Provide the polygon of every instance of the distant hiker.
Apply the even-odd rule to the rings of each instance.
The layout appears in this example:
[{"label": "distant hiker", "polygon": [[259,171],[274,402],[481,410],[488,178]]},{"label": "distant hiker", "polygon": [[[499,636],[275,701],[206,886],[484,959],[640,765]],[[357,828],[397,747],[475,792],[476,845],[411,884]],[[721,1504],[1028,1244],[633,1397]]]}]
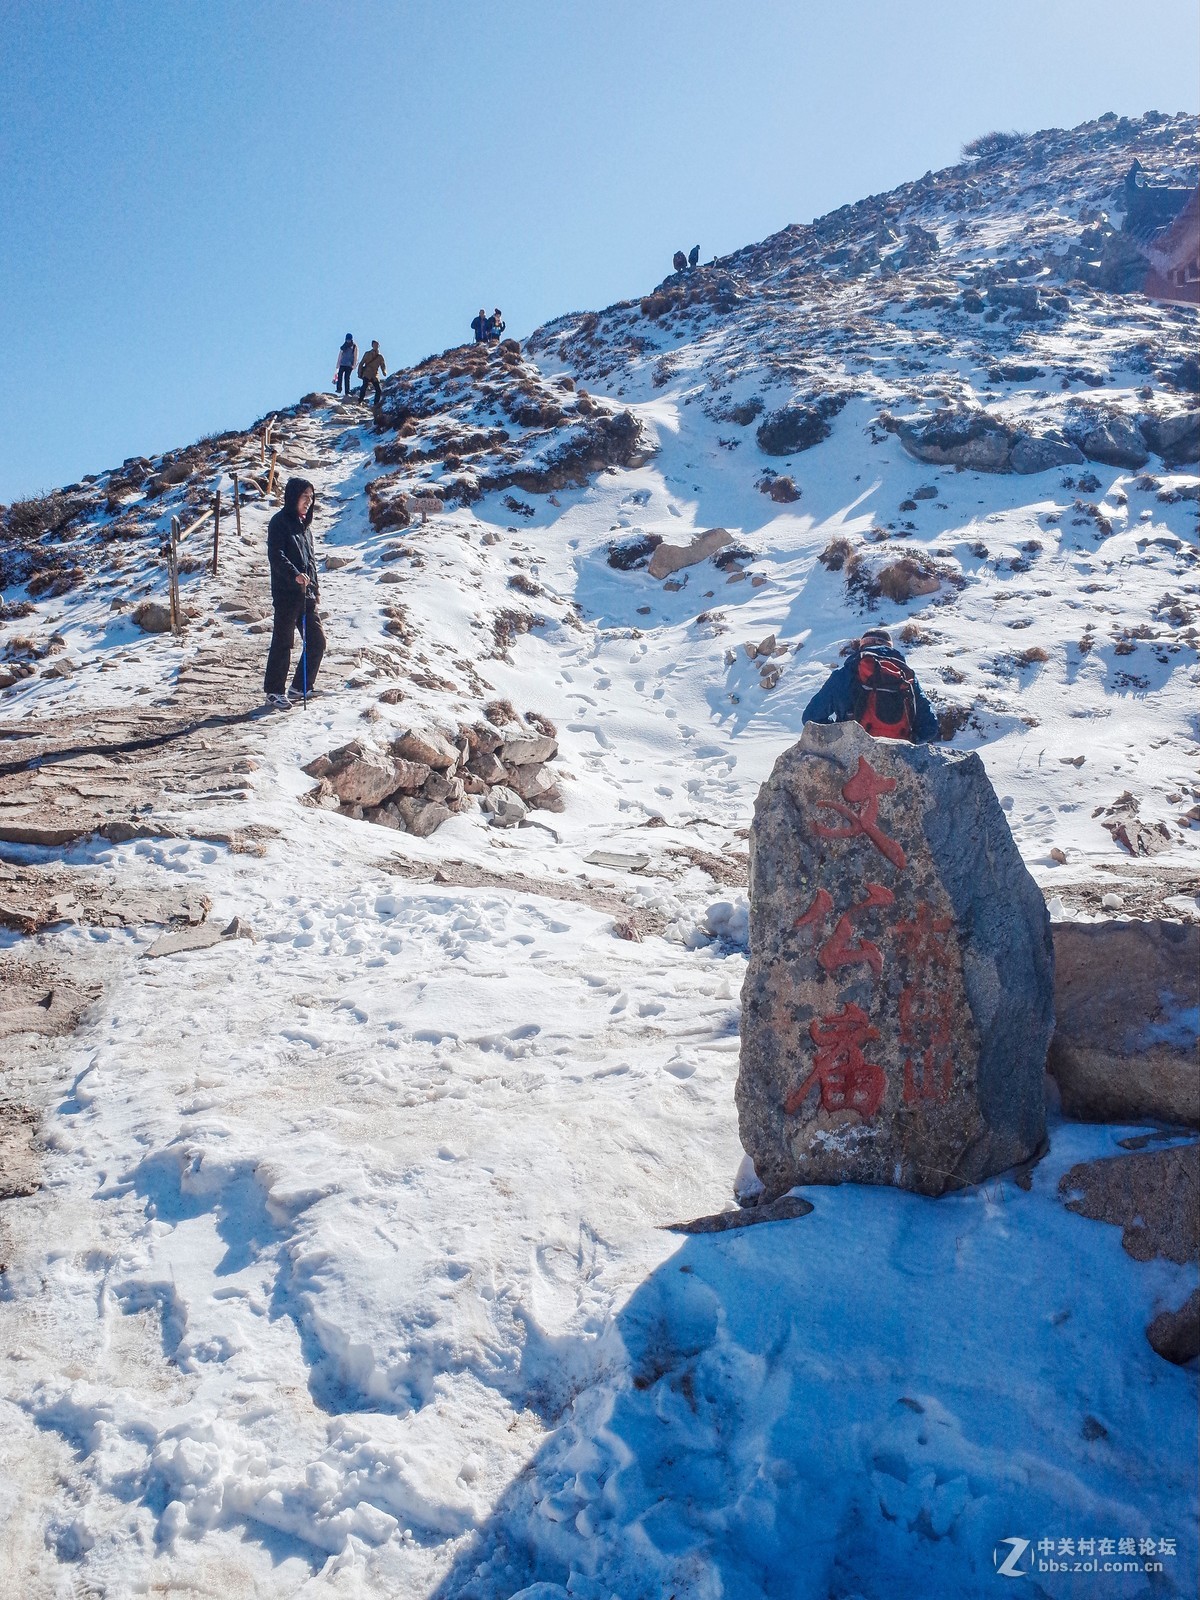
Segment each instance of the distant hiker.
[{"label": "distant hiker", "polygon": [[382,390],[379,378],[381,372],[386,377],[386,363],[377,340],[373,340],[370,349],[363,357],[358,367],[358,374],[362,381],[362,387],[359,396],[360,400],[365,400],[368,385],[374,385],[376,405],[382,404]]},{"label": "distant hiker", "polygon": [[884,628],[870,628],[856,641],[845,663],[834,671],[804,710],[803,722],[831,722],[858,721],[872,736],[926,742],[939,738],[938,718],[901,653],[892,646],[890,633]]},{"label": "distant hiker", "polygon": [[496,307],[488,320],[488,327],[487,338],[489,343],[498,343],[505,330],[505,325],[500,308]]},{"label": "distant hiker", "polygon": [[673,267],[675,272],[681,272],[685,270],[687,266],[687,259],[682,251],[678,250],[674,253],[673,260]]},{"label": "distant hiker", "polygon": [[353,374],[358,361],[358,348],[353,338],[352,334],[348,333],[338,353],[335,375],[335,393],[343,393],[343,383],[346,396],[350,397]]},{"label": "distant hiker", "polygon": [[483,307],[481,307],[476,318],[472,321],[471,326],[474,333],[474,343],[487,343],[489,335],[489,319]]},{"label": "distant hiker", "polygon": [[305,645],[290,686],[293,700],[311,691],[326,647],[326,638],[318,612],[319,582],[311,532],[315,495],[313,484],[303,478],[290,478],[285,487],[283,508],[272,517],[268,526],[267,548],[270,567],[274,625],[265,674],[264,688],[268,704],[287,710],[290,703],[284,692],[294,636],[299,630]]},{"label": "distant hiker", "polygon": [[699,255],[699,245],[694,245],[688,255],[687,262],[689,269],[693,269],[698,265]]}]

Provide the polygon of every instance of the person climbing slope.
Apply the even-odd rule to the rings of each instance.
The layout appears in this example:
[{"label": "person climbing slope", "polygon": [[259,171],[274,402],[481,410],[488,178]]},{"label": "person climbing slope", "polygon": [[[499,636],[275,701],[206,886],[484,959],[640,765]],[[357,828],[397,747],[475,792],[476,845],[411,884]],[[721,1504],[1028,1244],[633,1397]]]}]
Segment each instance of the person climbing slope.
[{"label": "person climbing slope", "polygon": [[265,673],[264,690],[268,704],[280,709],[291,708],[284,690],[295,632],[302,631],[303,650],[292,681],[291,694],[294,699],[311,692],[327,643],[318,610],[319,582],[311,531],[315,500],[314,486],[303,478],[290,478],[285,486],[283,508],[272,517],[268,526],[267,550],[270,568],[274,624]]},{"label": "person climbing slope", "polygon": [[360,400],[365,400],[368,385],[373,385],[375,393],[375,404],[382,404],[382,389],[379,379],[381,374],[386,377],[386,362],[377,340],[373,340],[370,348],[363,357],[358,368],[358,374],[362,381],[362,387],[359,396]]},{"label": "person climbing slope", "polygon": [[832,673],[803,711],[803,723],[858,721],[872,736],[907,740],[914,743],[935,741],[939,735],[938,718],[903,655],[893,645],[887,628],[870,628],[856,641],[846,661]]},{"label": "person climbing slope", "polygon": [[358,349],[352,335],[348,333],[338,353],[335,375],[335,393],[343,393],[343,383],[346,396],[350,397],[353,374],[358,360]]}]

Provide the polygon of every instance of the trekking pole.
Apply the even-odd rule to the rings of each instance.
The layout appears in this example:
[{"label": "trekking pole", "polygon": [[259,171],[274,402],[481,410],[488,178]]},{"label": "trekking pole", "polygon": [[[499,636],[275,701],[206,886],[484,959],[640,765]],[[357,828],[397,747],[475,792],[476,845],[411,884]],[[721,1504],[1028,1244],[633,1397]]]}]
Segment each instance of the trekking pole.
[{"label": "trekking pole", "polygon": [[304,599],[304,610],[302,616],[302,654],[301,658],[302,674],[303,710],[307,708],[307,590]]}]

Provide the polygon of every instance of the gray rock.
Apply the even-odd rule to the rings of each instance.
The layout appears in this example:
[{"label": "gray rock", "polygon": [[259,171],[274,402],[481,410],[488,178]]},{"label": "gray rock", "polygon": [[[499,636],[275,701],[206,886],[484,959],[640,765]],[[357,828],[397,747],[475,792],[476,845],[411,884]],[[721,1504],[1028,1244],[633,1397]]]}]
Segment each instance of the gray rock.
[{"label": "gray rock", "polygon": [[1009,454],[1017,436],[1016,431],[986,412],[966,408],[922,415],[892,424],[905,450],[916,459],[927,463],[960,467],[966,470],[1001,472],[1009,470]]},{"label": "gray rock", "polygon": [[493,788],[481,802],[481,810],[491,815],[493,826],[502,827],[516,826],[526,818],[529,809],[525,802],[509,788],[501,785]]},{"label": "gray rock", "polygon": [[1147,445],[1169,466],[1184,466],[1200,461],[1200,411],[1193,410],[1170,416],[1150,416],[1142,420],[1141,433]]},{"label": "gray rock", "polygon": [[1046,435],[1038,437],[1021,435],[1011,449],[1009,460],[1010,471],[1020,474],[1030,474],[1069,464],[1080,464],[1084,459],[1082,452],[1074,445],[1060,436]]},{"label": "gray rock", "polygon": [[420,796],[402,795],[395,800],[394,805],[406,831],[416,837],[428,837],[451,816],[450,809],[442,802],[428,801]]},{"label": "gray rock", "polygon": [[553,776],[537,763],[510,767],[507,772],[508,780],[508,787],[527,803],[536,804],[538,797],[555,786]]},{"label": "gray rock", "polygon": [[1080,411],[1066,426],[1067,437],[1078,446],[1089,460],[1126,469],[1142,468],[1149,458],[1141,433],[1132,419],[1119,412],[1090,407]]},{"label": "gray rock", "polygon": [[1195,1289],[1181,1308],[1175,1311],[1164,1311],[1155,1316],[1146,1330],[1148,1340],[1157,1354],[1176,1364],[1183,1365],[1200,1355],[1200,1289]]},{"label": "gray rock", "polygon": [[1124,1122],[1151,1120],[1200,1128],[1200,1055],[1196,1019],[1200,1003],[1200,926],[1157,921],[1141,922],[1118,921],[1092,924],[1060,923],[1054,928],[1056,1026],[1047,1066],[1057,1081],[1065,1115],[1081,1121]]},{"label": "gray rock", "polygon": [[171,627],[170,609],[167,603],[147,598],[137,605],[132,614],[132,620],[142,631],[150,633],[164,633],[170,631]]},{"label": "gray rock", "polygon": [[1164,1149],[1140,1151],[1076,1164],[1061,1177],[1058,1190],[1069,1211],[1122,1228],[1122,1246],[1133,1259],[1144,1262],[1161,1258],[1181,1264],[1200,1260],[1200,1211],[1195,1202],[1200,1179],[1200,1145],[1194,1142]]},{"label": "gray rock", "polygon": [[539,764],[551,760],[557,753],[557,741],[549,736],[540,734],[523,734],[504,738],[499,750],[500,760],[507,766]]},{"label": "gray rock", "polygon": [[757,800],[751,840],[750,961],[742,998],[742,1055],[736,1093],[742,1142],[770,1196],[802,1183],[847,1181],[892,1184],[932,1195],[986,1178],[1032,1156],[1044,1137],[1044,1063],[1053,1023],[1053,950],[1046,904],[1022,862],[979,756],[872,738],[856,723],[805,726],[803,738],[781,756]]}]

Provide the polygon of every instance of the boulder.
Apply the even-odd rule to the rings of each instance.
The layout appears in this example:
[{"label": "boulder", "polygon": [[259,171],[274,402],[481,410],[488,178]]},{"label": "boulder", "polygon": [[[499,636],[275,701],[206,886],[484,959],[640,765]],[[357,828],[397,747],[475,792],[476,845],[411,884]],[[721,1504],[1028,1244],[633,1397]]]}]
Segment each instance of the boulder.
[{"label": "boulder", "polygon": [[1070,1211],[1123,1228],[1122,1245],[1128,1254],[1142,1263],[1159,1257],[1181,1264],[1200,1259],[1200,1210],[1195,1203],[1200,1178],[1200,1144],[1194,1143],[1163,1149],[1138,1151],[1076,1164],[1060,1178],[1059,1192]]},{"label": "boulder", "polygon": [[396,798],[394,805],[406,831],[417,837],[428,837],[451,816],[450,808],[440,802],[427,800],[419,795],[411,796],[406,795]]},{"label": "boulder", "polygon": [[1054,927],[1056,1026],[1047,1064],[1058,1085],[1065,1115],[1075,1120],[1100,1122],[1158,1121],[1200,1128],[1200,1048],[1196,1026],[1200,1002],[1200,926],[1160,921],[1061,923]]},{"label": "boulder", "polygon": [[537,804],[539,797],[555,787],[554,778],[541,765],[532,764],[514,766],[508,770],[509,788],[529,804]]},{"label": "boulder", "polygon": [[774,456],[789,456],[811,448],[829,436],[831,429],[829,420],[842,410],[849,396],[831,395],[822,397],[814,402],[793,402],[767,415],[756,431],[756,440],[762,452]]},{"label": "boulder", "polygon": [[413,793],[423,788],[430,778],[432,769],[425,763],[394,757],[392,763],[394,777],[393,790],[408,793]]},{"label": "boulder", "polygon": [[1079,448],[1059,435],[1051,434],[1038,437],[1022,434],[1013,445],[1009,457],[1009,470],[1019,474],[1031,474],[1062,466],[1082,463],[1085,458]]},{"label": "boulder", "polygon": [[166,602],[150,599],[145,599],[137,605],[132,614],[132,620],[142,631],[150,633],[162,633],[169,632],[171,628],[170,608]]},{"label": "boulder", "polygon": [[854,722],[806,726],[801,741],[782,754],[757,799],[751,836],[750,959],[742,997],[742,1054],[736,1093],[742,1142],[770,1196],[809,1182],[889,1183],[933,1196],[981,1180],[1033,1156],[1044,1138],[1044,1064],[1053,1024],[1053,946],[1044,899],[1023,864],[979,756],[873,738]]},{"label": "boulder", "polygon": [[687,546],[678,546],[662,543],[656,547],[649,561],[648,571],[652,577],[662,579],[681,569],[695,565],[734,542],[731,534],[725,528],[716,528],[696,534]]},{"label": "boulder", "polygon": [[393,739],[390,746],[391,754],[406,760],[423,764],[432,769],[444,771],[457,763],[459,754],[455,745],[443,734],[436,730],[419,731],[410,729]]},{"label": "boulder", "polygon": [[923,415],[891,423],[906,451],[916,459],[928,463],[960,467],[966,470],[1001,472],[1009,470],[1009,453],[1017,437],[1016,431],[988,413],[975,409],[964,408]]},{"label": "boulder", "polygon": [[1168,466],[1184,466],[1200,461],[1200,411],[1193,410],[1169,416],[1148,416],[1142,420],[1140,431],[1145,442]]},{"label": "boulder", "polygon": [[1195,1289],[1181,1308],[1175,1311],[1164,1311],[1157,1314],[1146,1329],[1147,1338],[1157,1354],[1174,1363],[1182,1365],[1200,1356],[1200,1289]]},{"label": "boulder", "polygon": [[557,740],[547,735],[530,733],[506,737],[500,745],[498,755],[505,766],[527,765],[549,761],[557,754]]},{"label": "boulder", "polygon": [[451,810],[460,809],[465,801],[466,790],[461,779],[439,772],[429,774],[422,791],[426,799],[446,804]]},{"label": "boulder", "polygon": [[311,774],[325,780],[342,805],[377,806],[397,788],[395,761],[362,740],[356,739],[336,749],[320,761],[310,764]]},{"label": "boulder", "polygon": [[481,810],[491,815],[493,826],[508,827],[517,826],[528,814],[528,806],[514,791],[502,785],[498,785],[490,790],[481,802]]},{"label": "boulder", "polygon": [[1088,459],[1121,468],[1136,469],[1145,465],[1149,457],[1143,438],[1134,421],[1120,412],[1089,407],[1080,411],[1067,425],[1066,432],[1069,439],[1079,447]]}]

